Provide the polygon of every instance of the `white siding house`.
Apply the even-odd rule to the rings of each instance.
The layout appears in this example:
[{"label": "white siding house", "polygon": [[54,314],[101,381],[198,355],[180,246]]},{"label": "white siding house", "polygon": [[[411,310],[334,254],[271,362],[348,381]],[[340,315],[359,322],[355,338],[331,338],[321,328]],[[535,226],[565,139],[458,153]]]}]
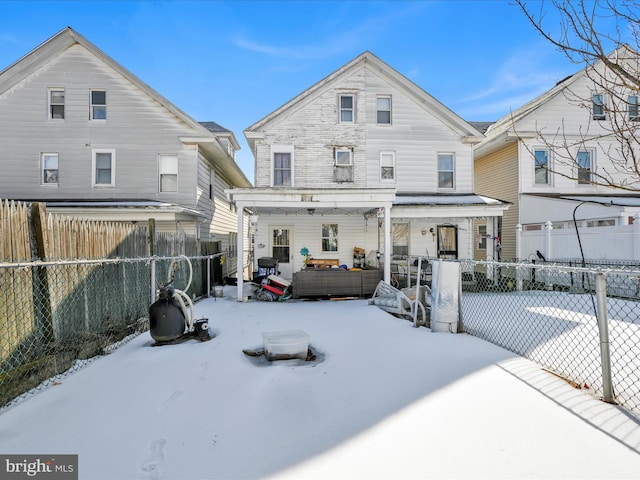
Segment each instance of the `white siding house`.
[{"label": "white siding house", "polygon": [[[633,111],[625,102],[637,103],[638,93],[630,87],[602,82],[608,74],[602,63],[598,62],[563,80],[553,88],[499,120],[487,130],[485,139],[475,147],[476,191],[481,194],[498,195],[515,205],[505,213],[502,237],[503,250],[510,253],[503,259],[536,260],[538,251],[547,260],[579,259],[583,253],[588,260],[640,260],[640,231],[638,227],[640,208],[640,177],[630,169],[620,169],[625,160],[631,165],[632,154],[621,149],[620,136],[612,133],[626,128],[630,147],[638,155],[639,117],[631,118]],[[638,62],[638,55],[624,46],[611,54],[618,61]],[[574,217],[584,246],[582,253],[575,230]]]},{"label": "white siding house", "polygon": [[281,275],[287,279],[303,267],[305,258],[300,252],[305,246],[314,259],[333,259],[349,267],[353,266],[353,251],[356,246],[365,250],[368,263],[378,266],[377,255],[385,269],[385,280],[389,280],[390,266],[394,257],[418,256],[471,258],[473,249],[472,225],[475,218],[495,219],[509,206],[503,202],[474,194],[472,146],[482,139],[483,134],[370,52],[365,52],[248,128],[244,132],[255,158],[255,188],[228,190],[240,213],[245,209],[254,215],[255,258],[274,257],[279,259]]},{"label": "white siding house", "polygon": [[226,239],[236,230],[235,214],[224,193],[225,189],[251,185],[235,162],[234,153],[239,147],[232,133],[213,122],[199,124],[72,29],[66,28],[0,72],[0,178],[0,198],[46,202],[48,210],[86,218],[127,222],[144,222],[154,217],[159,231],[179,231],[198,236],[203,240]]}]

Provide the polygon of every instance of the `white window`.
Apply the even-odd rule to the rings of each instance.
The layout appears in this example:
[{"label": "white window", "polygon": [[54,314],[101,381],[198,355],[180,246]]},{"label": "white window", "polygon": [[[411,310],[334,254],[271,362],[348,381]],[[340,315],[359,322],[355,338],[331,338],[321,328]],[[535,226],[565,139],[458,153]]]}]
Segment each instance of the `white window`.
[{"label": "white window", "polygon": [[601,94],[592,94],[592,110],[593,120],[605,120],[606,118],[604,96]]},{"label": "white window", "polygon": [[339,95],[339,123],[355,123],[355,97],[352,93],[348,95]]},{"label": "white window", "polygon": [[338,224],[322,224],[322,252],[338,252]]},{"label": "white window", "polygon": [[395,181],[395,152],[380,152],[380,181]]},{"label": "white window", "polygon": [[392,230],[391,234],[392,246],[392,252],[393,256],[407,256],[409,253],[409,223],[392,223]]},{"label": "white window", "polygon": [[578,167],[577,174],[578,180],[578,184],[583,185],[587,185],[592,183],[592,179],[591,177],[593,170],[593,150],[578,150],[577,155],[576,162]]},{"label": "white window", "polygon": [[65,92],[64,88],[49,88],[49,119],[65,119]]},{"label": "white window", "polygon": [[110,186],[115,186],[115,150],[93,150],[92,155],[93,178],[92,179],[93,186],[101,187]]},{"label": "white window", "polygon": [[338,148],[335,151],[335,166],[352,166],[352,149]]},{"label": "white window", "polygon": [[454,158],[453,154],[449,153],[442,153],[438,155],[438,188],[447,188],[451,189],[454,188],[455,167],[454,163]]},{"label": "white window", "polygon": [[178,192],[178,155],[159,155],[159,192]]},{"label": "white window", "polygon": [[378,96],[377,99],[377,124],[391,124],[391,96]]},{"label": "white window", "polygon": [[42,184],[49,185],[57,185],[59,181],[59,169],[58,165],[59,161],[59,157],[57,153],[42,153],[41,158],[42,177],[41,180]]},{"label": "white window", "polygon": [[292,155],[290,152],[275,152],[273,158],[273,186],[291,186],[291,167],[292,163],[291,159]]},{"label": "white window", "polygon": [[534,152],[534,165],[535,184],[541,185],[544,184],[544,185],[549,184],[550,177],[549,172],[549,154],[548,150],[544,149],[535,149]]},{"label": "white window", "polygon": [[478,249],[481,250],[486,250],[487,246],[487,228],[486,224],[484,225],[478,225],[478,237],[477,235],[478,243]]},{"label": "white window", "polygon": [[638,96],[630,95],[628,98],[628,115],[630,121],[640,121],[640,111],[638,103]]},{"label": "white window", "polygon": [[90,120],[107,120],[106,92],[105,90],[91,90],[90,95]]}]

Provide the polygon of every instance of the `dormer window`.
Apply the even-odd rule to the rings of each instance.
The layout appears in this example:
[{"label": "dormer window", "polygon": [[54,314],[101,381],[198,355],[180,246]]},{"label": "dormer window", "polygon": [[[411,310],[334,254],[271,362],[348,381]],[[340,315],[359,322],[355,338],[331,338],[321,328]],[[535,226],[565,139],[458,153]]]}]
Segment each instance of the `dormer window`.
[{"label": "dormer window", "polygon": [[340,123],[355,123],[355,95],[351,94],[346,95],[339,95],[339,119]]},{"label": "dormer window", "polygon": [[606,120],[604,97],[602,94],[593,94],[592,97],[592,110],[593,120]]}]

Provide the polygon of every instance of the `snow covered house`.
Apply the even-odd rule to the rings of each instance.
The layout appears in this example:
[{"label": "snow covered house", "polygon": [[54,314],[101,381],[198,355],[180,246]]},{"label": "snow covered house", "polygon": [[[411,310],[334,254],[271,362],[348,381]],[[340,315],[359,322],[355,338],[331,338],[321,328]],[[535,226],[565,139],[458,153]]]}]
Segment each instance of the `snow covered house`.
[{"label": "snow covered house", "polygon": [[[488,128],[483,141],[474,147],[476,192],[483,195],[496,196],[514,204],[502,217],[501,246],[500,260],[538,260],[537,252],[547,260],[581,259],[580,245],[575,231],[574,216],[578,227],[585,258],[593,260],[640,260],[640,177],[638,167],[640,120],[637,89],[600,61],[559,82],[551,89],[500,119]],[[638,72],[638,55],[625,45],[608,55],[612,62],[626,66],[627,71]],[[476,221],[476,231],[483,234],[486,228],[482,221]],[[476,249],[476,258],[486,258],[486,250]]]},{"label": "snow covered house", "polygon": [[237,243],[236,216],[223,190],[232,187],[247,187],[252,185],[235,162],[235,151],[240,148],[234,134],[213,122],[198,123],[72,29],[65,28],[0,73],[0,198],[45,202],[49,211],[83,218],[124,222],[145,222],[150,218],[155,218],[157,231],[182,232],[207,240],[219,240],[225,249]]},{"label": "snow covered house", "polygon": [[[474,242],[473,221],[480,217],[488,224],[494,224],[508,206],[505,202],[474,194],[472,146],[483,138],[480,132],[426,92],[371,53],[366,51],[246,129],[244,133],[255,159],[255,187],[230,189],[228,193],[240,212],[251,211],[256,262],[261,257],[278,258],[282,277],[289,279],[305,266],[306,252],[314,259],[349,266],[384,266],[384,278],[389,280],[392,260],[409,256],[472,258]],[[354,249],[364,250],[365,258],[354,258]]]}]

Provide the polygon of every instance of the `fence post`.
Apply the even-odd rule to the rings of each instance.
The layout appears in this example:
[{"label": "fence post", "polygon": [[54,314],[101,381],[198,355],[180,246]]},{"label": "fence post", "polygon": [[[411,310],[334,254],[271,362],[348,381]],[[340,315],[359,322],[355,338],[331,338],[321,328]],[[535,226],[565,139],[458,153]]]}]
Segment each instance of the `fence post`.
[{"label": "fence post", "polygon": [[151,304],[155,303],[156,299],[156,261],[155,257],[152,256],[150,266],[150,290]]},{"label": "fence post", "polygon": [[604,401],[608,403],[616,403],[614,399],[611,371],[611,366],[610,347],[608,331],[607,305],[606,288],[606,279],[604,273],[596,273],[596,280],[597,318],[599,330],[601,362],[602,366],[602,374]]},{"label": "fence post", "polygon": [[207,298],[210,298],[211,296],[211,256],[208,256],[207,259]]},{"label": "fence post", "polygon": [[[44,203],[35,202],[31,204],[31,224],[35,242],[37,258],[43,261],[48,260],[49,248],[46,235],[47,229],[47,215],[46,208]],[[52,306],[51,293],[47,268],[40,267],[34,270],[40,283],[41,289],[36,290],[33,301],[36,302],[36,298],[37,292],[41,292],[41,298],[37,299],[42,305],[42,322],[43,326],[47,331],[47,338],[53,339],[55,330],[54,323],[54,312]]]}]

